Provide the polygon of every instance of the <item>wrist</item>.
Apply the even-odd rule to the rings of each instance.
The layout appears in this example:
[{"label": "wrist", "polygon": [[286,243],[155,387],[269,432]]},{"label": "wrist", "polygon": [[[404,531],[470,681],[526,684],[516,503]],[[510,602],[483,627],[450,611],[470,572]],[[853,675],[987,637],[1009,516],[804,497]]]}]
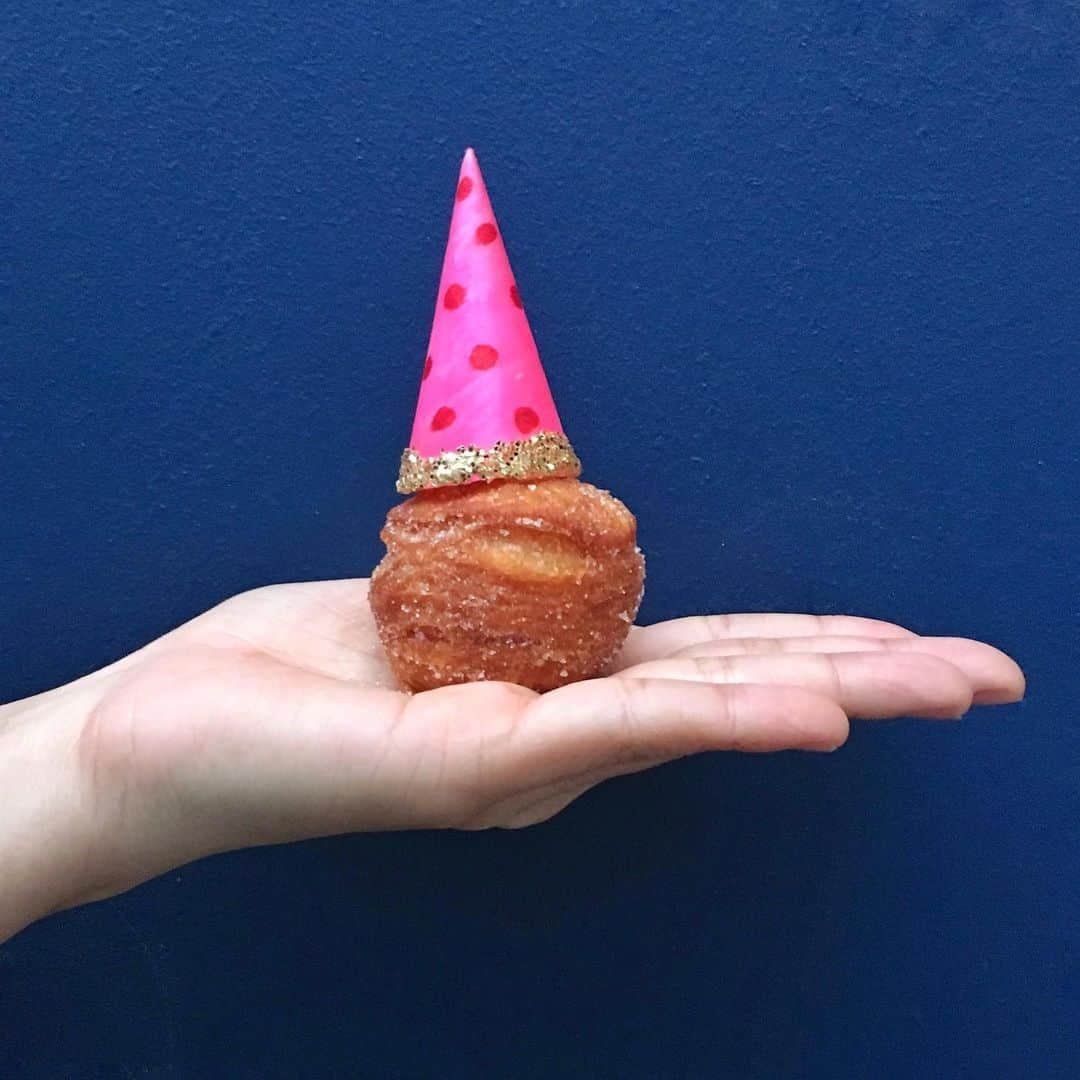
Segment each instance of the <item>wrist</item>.
[{"label": "wrist", "polygon": [[88,796],[79,761],[79,738],[96,696],[78,683],[0,708],[0,791],[4,792],[0,821],[0,942],[39,918],[93,897],[103,870],[100,858],[102,825]]}]

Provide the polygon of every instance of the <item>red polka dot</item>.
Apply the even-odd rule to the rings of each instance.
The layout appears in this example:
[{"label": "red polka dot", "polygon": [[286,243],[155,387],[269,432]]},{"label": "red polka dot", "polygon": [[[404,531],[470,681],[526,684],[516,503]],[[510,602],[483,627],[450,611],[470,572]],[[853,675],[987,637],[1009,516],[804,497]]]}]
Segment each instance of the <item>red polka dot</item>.
[{"label": "red polka dot", "polygon": [[439,408],[435,413],[431,421],[431,429],[434,431],[440,431],[450,426],[456,419],[456,414],[453,409],[444,406]]},{"label": "red polka dot", "polygon": [[444,307],[450,310],[456,309],[464,303],[467,291],[465,287],[459,284],[455,283],[449,286],[444,294],[443,301]]},{"label": "red polka dot", "polygon": [[429,354],[425,360],[423,371],[422,379],[426,380],[430,374],[432,369],[432,358]]},{"label": "red polka dot", "polygon": [[523,434],[527,434],[533,431],[539,424],[539,418],[537,413],[531,407],[520,407],[515,410],[514,418],[516,426]]},{"label": "red polka dot", "polygon": [[485,370],[491,368],[497,363],[499,355],[497,350],[493,347],[487,344],[479,344],[472,349],[470,356],[470,363],[472,367],[478,370]]},{"label": "red polka dot", "polygon": [[494,224],[487,222],[477,226],[475,233],[475,238],[478,244],[486,245],[494,242],[498,234],[497,230]]},{"label": "red polka dot", "polygon": [[457,188],[456,195],[457,201],[462,201],[469,195],[473,187],[473,182],[471,178],[466,176],[461,179]]},{"label": "red polka dot", "polygon": [[515,284],[510,287],[510,297],[513,304],[522,310],[524,306],[517,286]]}]

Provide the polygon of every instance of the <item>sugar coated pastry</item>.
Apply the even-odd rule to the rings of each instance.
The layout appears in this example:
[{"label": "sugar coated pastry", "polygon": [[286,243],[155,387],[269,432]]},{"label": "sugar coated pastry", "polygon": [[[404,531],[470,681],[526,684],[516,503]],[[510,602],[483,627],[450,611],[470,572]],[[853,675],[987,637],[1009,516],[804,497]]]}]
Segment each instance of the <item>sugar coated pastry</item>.
[{"label": "sugar coated pastry", "polygon": [[452,683],[486,679],[515,682],[541,691],[606,672],[625,639],[641,599],[645,565],[635,543],[636,521],[627,508],[610,494],[573,478],[530,482],[499,481],[444,488],[418,494],[391,510],[381,535],[388,552],[371,579],[371,603],[391,667],[402,687],[418,691]]},{"label": "sugar coated pastry", "polygon": [[413,432],[402,457],[397,488],[413,497],[391,510],[381,535],[388,552],[371,577],[371,605],[388,661],[402,687],[416,691],[473,680],[505,680],[541,691],[606,672],[623,643],[640,605],[645,573],[633,515],[616,497],[578,479],[581,465],[562,428],[474,152],[468,150],[462,162],[430,341],[424,360]]}]

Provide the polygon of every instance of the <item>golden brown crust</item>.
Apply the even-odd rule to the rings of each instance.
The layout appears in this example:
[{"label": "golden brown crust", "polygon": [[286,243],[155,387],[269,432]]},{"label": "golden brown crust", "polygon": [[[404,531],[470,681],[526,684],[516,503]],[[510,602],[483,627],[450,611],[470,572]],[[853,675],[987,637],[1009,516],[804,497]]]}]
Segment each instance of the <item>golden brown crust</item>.
[{"label": "golden brown crust", "polygon": [[515,682],[540,691],[603,673],[621,646],[640,606],[645,566],[635,543],[636,523],[628,508],[608,493],[570,478],[528,483],[494,482],[424,492],[391,509],[381,535],[388,552],[371,578],[371,604],[388,659],[401,685],[412,690],[483,679]]}]

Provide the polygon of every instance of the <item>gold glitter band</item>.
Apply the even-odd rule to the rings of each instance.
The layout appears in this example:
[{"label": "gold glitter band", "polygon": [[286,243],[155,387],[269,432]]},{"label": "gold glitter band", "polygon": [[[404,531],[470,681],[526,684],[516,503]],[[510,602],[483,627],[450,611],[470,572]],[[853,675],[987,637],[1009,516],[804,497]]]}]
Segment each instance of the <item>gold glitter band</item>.
[{"label": "gold glitter band", "polygon": [[508,443],[499,442],[487,449],[467,445],[432,457],[424,457],[410,448],[403,453],[397,484],[398,493],[409,494],[425,488],[458,485],[477,479],[489,481],[499,479],[531,480],[560,477],[577,477],[581,470],[580,462],[567,438],[554,432],[541,432],[528,438]]}]

